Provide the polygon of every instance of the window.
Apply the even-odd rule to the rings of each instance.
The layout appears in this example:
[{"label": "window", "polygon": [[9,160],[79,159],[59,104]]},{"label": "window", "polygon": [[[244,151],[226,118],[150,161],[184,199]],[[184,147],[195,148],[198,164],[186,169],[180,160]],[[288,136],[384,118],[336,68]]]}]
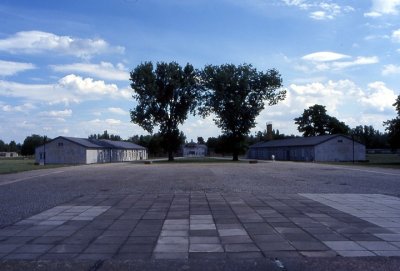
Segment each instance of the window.
[{"label": "window", "polygon": [[63,145],[63,142],[59,142],[58,145],[60,147],[64,146]]},{"label": "window", "polygon": [[340,139],[336,142],[341,143],[343,143],[343,141],[344,140]]}]

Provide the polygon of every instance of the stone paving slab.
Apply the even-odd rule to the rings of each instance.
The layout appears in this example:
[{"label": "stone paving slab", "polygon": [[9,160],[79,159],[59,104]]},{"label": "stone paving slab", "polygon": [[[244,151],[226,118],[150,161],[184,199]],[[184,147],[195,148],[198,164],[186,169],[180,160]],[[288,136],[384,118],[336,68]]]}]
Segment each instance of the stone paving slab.
[{"label": "stone paving slab", "polygon": [[114,259],[128,260],[137,259],[172,259],[177,260],[200,259],[247,259],[285,257],[311,258],[330,257],[400,256],[400,235],[398,222],[400,217],[400,199],[378,194],[367,195],[353,194],[267,194],[183,192],[177,193],[132,194],[106,194],[86,195],[65,204],[50,209],[0,229],[0,259],[25,259],[29,260],[44,259],[74,259],[81,260]]}]

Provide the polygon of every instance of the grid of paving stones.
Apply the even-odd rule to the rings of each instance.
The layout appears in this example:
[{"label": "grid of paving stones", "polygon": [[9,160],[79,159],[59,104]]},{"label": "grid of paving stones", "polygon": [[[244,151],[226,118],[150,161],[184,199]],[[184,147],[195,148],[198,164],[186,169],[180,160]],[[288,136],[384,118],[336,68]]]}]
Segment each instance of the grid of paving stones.
[{"label": "grid of paving stones", "polygon": [[283,257],[319,257],[400,256],[400,234],[392,224],[381,224],[382,218],[397,222],[399,217],[400,202],[398,198],[381,195],[306,194],[302,195],[292,194],[264,194],[187,192],[183,193],[137,194],[99,194],[87,195],[74,200],[66,205],[58,206],[23,220],[15,224],[0,229],[0,259],[118,259],[122,260],[137,259],[205,259]]}]

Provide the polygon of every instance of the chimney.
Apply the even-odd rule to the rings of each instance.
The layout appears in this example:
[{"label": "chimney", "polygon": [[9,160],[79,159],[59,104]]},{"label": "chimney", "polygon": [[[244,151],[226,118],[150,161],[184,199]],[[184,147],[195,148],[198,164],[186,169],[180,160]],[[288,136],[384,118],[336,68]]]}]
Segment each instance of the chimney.
[{"label": "chimney", "polygon": [[272,125],[272,123],[267,123],[267,139],[268,141],[273,140]]}]

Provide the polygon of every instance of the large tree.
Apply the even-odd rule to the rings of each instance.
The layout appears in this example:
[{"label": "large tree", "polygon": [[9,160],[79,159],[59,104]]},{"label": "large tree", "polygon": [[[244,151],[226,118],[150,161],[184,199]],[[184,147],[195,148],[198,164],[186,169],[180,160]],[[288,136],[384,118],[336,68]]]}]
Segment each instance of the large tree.
[{"label": "large tree", "polygon": [[270,105],[274,105],[285,98],[286,90],[280,90],[282,83],[281,77],[277,70],[273,69],[263,72],[259,71],[251,65],[245,64],[237,66],[232,64],[227,64],[219,66],[207,65],[202,72],[203,94],[203,104],[200,110],[204,117],[211,113],[215,115],[214,121],[219,128],[221,128],[224,136],[228,137],[232,145],[233,157],[234,161],[238,160],[238,156],[243,144],[244,140],[249,133],[250,129],[255,127],[256,124],[255,119],[265,107],[266,102]]},{"label": "large tree", "polygon": [[299,117],[294,119],[296,124],[298,125],[298,131],[303,133],[303,136],[307,137],[310,136],[316,136],[330,134],[349,134],[350,129],[344,122],[340,122],[337,118],[329,116],[326,111],[325,106],[316,104],[304,110],[303,114]]},{"label": "large tree", "polygon": [[30,135],[32,136],[27,136],[24,141],[22,145],[21,152],[22,155],[34,155],[35,153],[35,148],[39,146],[44,144],[44,143],[49,141],[52,139],[45,137],[47,136],[42,136],[34,134]]},{"label": "large tree", "polygon": [[167,152],[169,161],[174,160],[174,152],[178,150],[182,142],[182,135],[177,127],[187,119],[189,113],[195,113],[198,98],[199,82],[196,70],[189,64],[182,68],[177,62],[166,63],[162,62],[156,64],[155,69],[151,62],[146,62],[137,66],[130,74],[131,86],[135,93],[133,96],[138,103],[135,109],[131,110],[131,121],[137,124],[150,133],[152,133],[155,126],[159,126],[159,132],[163,139],[165,151]]},{"label": "large tree", "polygon": [[394,149],[399,148],[400,148],[400,94],[393,105],[397,111],[397,115],[394,119],[384,122],[384,125],[388,127],[386,127],[386,131],[388,131],[389,141],[390,146]]}]

